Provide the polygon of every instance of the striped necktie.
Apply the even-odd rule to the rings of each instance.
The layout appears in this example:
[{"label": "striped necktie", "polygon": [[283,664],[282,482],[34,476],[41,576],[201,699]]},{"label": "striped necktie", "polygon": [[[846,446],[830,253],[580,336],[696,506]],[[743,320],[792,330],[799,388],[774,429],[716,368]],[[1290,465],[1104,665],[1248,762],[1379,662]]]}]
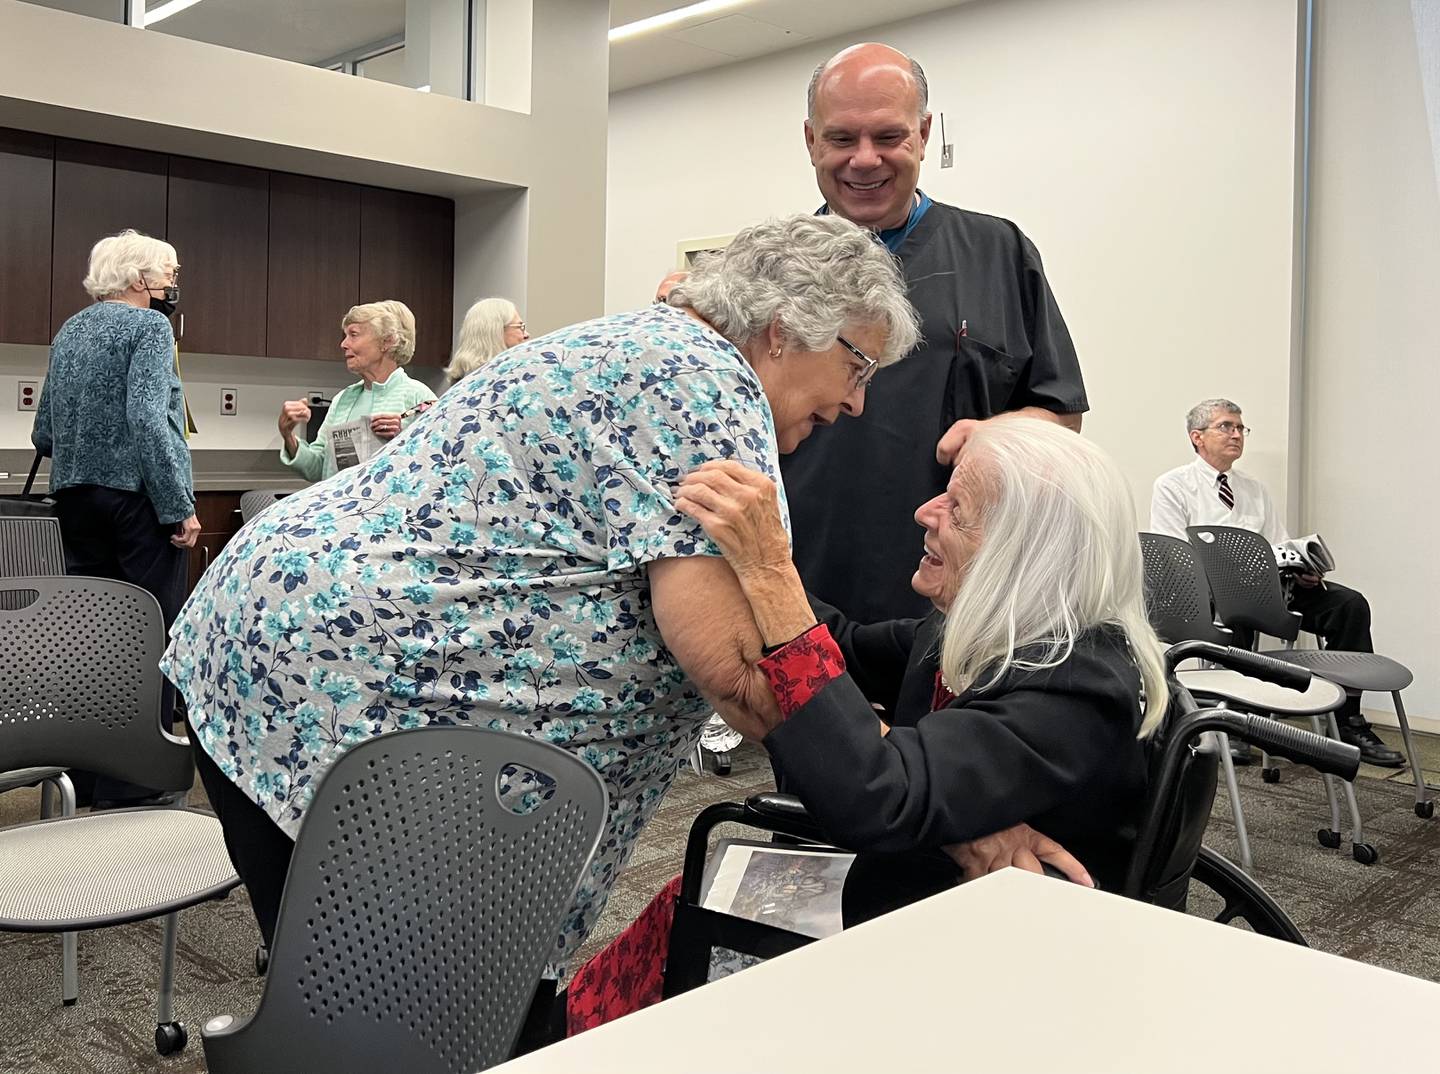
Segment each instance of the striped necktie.
[{"label": "striped necktie", "polygon": [[1228,477],[1224,472],[1217,475],[1217,487],[1218,495],[1220,500],[1227,510],[1233,509],[1235,501],[1233,493],[1228,481]]}]

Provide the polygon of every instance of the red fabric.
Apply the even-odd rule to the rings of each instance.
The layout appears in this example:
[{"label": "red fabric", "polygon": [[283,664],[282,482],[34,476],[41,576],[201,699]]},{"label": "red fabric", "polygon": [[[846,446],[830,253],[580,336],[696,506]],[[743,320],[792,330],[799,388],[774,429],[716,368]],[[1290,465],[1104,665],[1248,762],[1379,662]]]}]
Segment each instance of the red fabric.
[{"label": "red fabric", "polygon": [[676,875],[627,928],[608,945],[585,963],[572,980],[567,991],[567,1036],[571,1036],[657,1003],[662,997],[663,975],[675,905],[682,878]]},{"label": "red fabric", "polygon": [[937,711],[949,705],[956,697],[944,684],[942,671],[936,671],[934,690],[932,696],[931,712]]},{"label": "red fabric", "polygon": [[759,666],[767,679],[783,716],[787,718],[810,701],[825,685],[845,672],[845,664],[841,652],[824,624],[818,624],[760,661]]}]

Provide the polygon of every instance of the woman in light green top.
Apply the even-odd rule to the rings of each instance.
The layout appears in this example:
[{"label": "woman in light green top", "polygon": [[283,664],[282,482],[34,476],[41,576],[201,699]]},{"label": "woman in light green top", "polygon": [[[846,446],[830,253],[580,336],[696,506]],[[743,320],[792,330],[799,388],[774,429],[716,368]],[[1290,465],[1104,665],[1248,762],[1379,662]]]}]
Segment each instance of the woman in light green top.
[{"label": "woman in light green top", "polygon": [[304,399],[284,402],[278,424],[283,439],[280,460],[314,482],[365,459],[353,451],[344,427],[367,421],[370,433],[382,443],[394,438],[415,414],[437,399],[429,387],[409,377],[402,368],[414,355],[416,337],[415,318],[402,302],[388,300],[353,306],[342,320],[343,337],[341,345],[348,369],[362,378],[334,398],[313,444],[297,438],[295,430],[310,421],[310,407]]}]

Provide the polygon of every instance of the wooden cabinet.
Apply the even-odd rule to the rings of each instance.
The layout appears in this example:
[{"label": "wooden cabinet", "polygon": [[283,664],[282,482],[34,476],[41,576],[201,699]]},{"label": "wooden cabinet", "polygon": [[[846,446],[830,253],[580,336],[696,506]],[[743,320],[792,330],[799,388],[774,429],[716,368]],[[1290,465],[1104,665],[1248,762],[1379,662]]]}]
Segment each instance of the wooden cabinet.
[{"label": "wooden cabinet", "polygon": [[419,365],[440,366],[449,361],[453,317],[454,203],[445,198],[367,187],[361,193],[360,232],[360,301],[394,299],[405,303],[415,315],[417,340],[414,362]]},{"label": "wooden cabinet", "polygon": [[49,344],[54,168],[54,137],[0,128],[0,343]]},{"label": "wooden cabinet", "polygon": [[348,309],[360,300],[359,269],[360,247],[360,186],[334,181],[272,172],[270,190],[266,355],[278,357],[340,360],[341,321]]},{"label": "wooden cabinet", "polygon": [[240,492],[223,492],[201,491],[196,493],[196,515],[202,528],[195,545],[190,551],[186,592],[191,592],[206,569],[218,557],[226,542],[240,529],[241,521],[239,512]]},{"label": "wooden cabinet", "polygon": [[264,170],[179,157],[170,159],[166,239],[175,246],[181,265],[181,349],[185,352],[258,356],[266,353],[270,173]]},{"label": "wooden cabinet", "polygon": [[53,252],[49,334],[53,336],[66,319],[92,301],[82,287],[91,248],[99,239],[130,227],[156,238],[165,238],[168,166],[167,155],[58,138],[55,143]]},{"label": "wooden cabinet", "polygon": [[454,203],[448,199],[35,134],[0,128],[0,343],[47,344],[66,319],[92,301],[83,288],[90,250],[98,240],[128,227],[172,243],[180,260],[182,302],[176,320],[182,350],[196,353],[340,360],[340,321],[357,302],[394,298],[406,303],[417,316],[417,364],[442,366],[449,358],[453,317]]}]

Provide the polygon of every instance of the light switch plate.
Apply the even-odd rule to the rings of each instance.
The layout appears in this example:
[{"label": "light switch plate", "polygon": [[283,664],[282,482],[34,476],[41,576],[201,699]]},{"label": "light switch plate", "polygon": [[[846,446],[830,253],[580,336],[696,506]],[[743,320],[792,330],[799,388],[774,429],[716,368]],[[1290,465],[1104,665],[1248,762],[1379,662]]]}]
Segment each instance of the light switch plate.
[{"label": "light switch plate", "polygon": [[220,393],[220,416],[234,416],[238,414],[238,391],[234,388],[221,388]]},{"label": "light switch plate", "polygon": [[17,410],[22,411],[36,411],[40,392],[40,382],[35,380],[20,380],[18,384],[17,399]]}]

